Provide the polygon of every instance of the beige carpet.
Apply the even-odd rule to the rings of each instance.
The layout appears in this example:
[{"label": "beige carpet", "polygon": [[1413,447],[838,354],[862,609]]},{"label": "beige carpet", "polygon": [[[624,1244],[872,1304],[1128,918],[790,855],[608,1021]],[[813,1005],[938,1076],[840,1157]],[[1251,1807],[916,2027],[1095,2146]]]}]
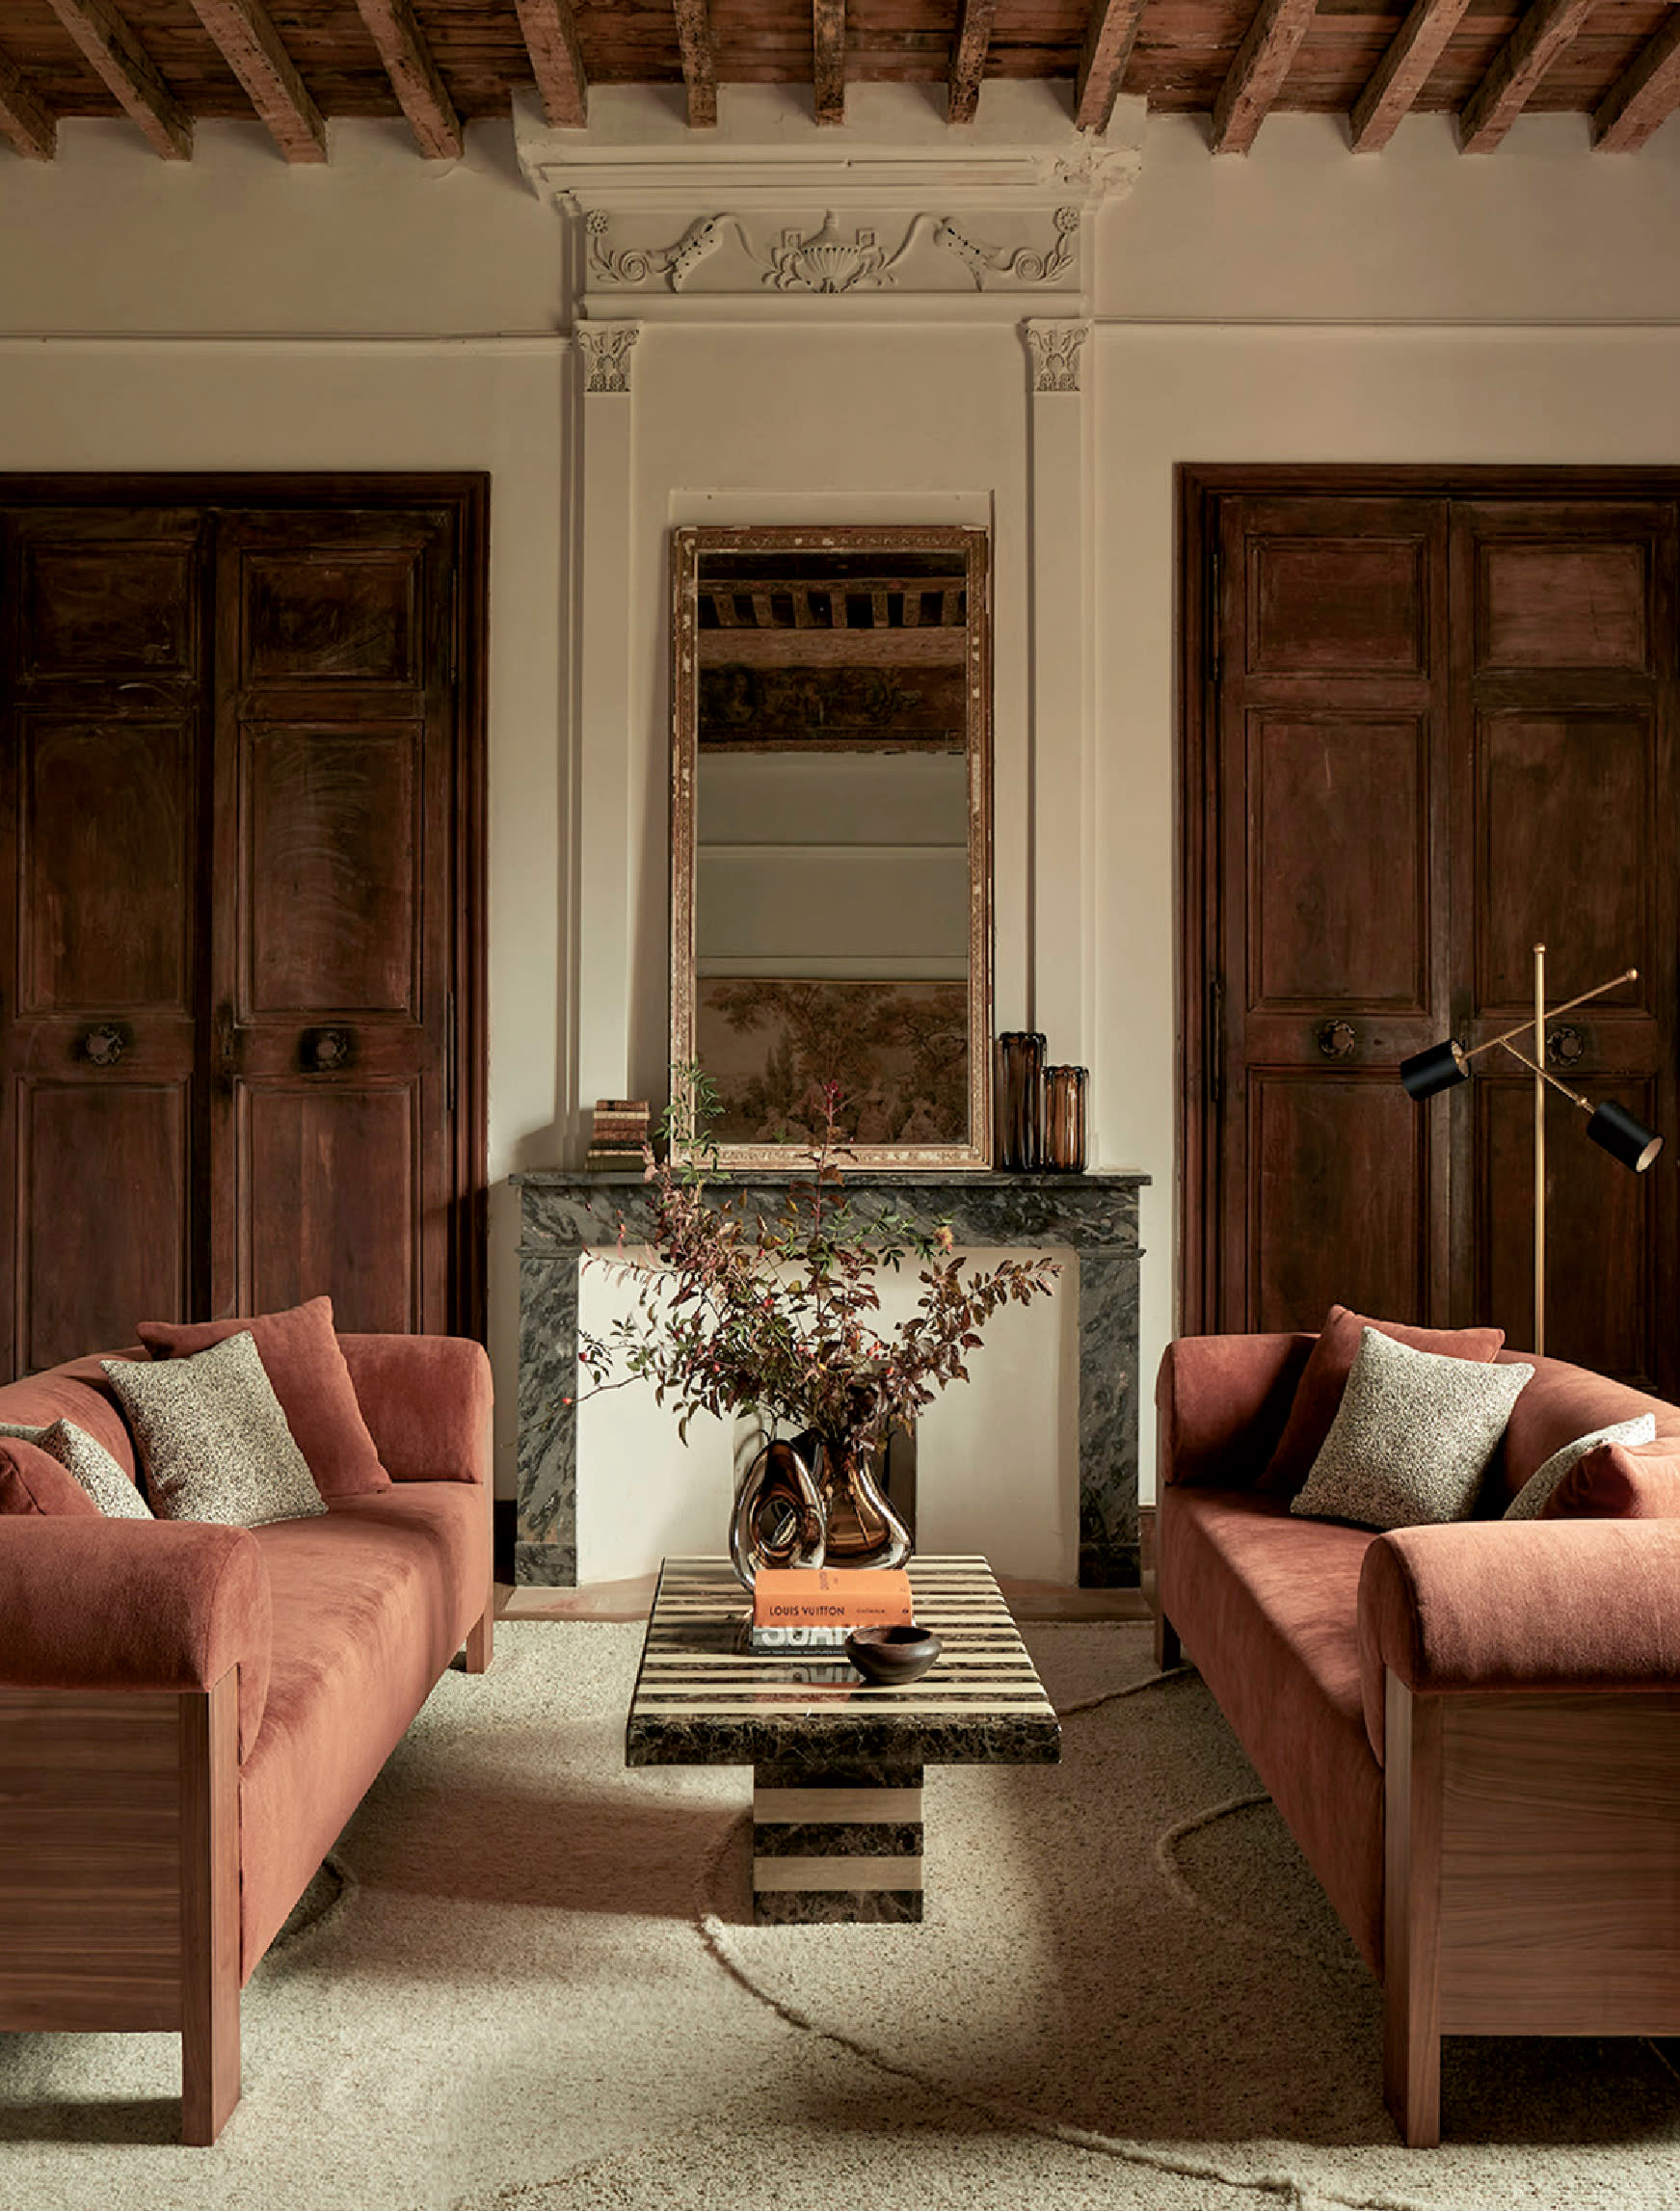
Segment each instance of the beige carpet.
[{"label": "beige carpet", "polygon": [[1125,2205],[1147,2211],[1414,2206],[1430,2211],[1667,2211],[1680,2202],[1680,2085],[1670,2049],[1639,2042],[1452,2041],[1444,2082],[1448,2144],[1433,2153],[1400,2149],[1380,2102],[1376,1993],[1195,1676],[1151,1680],[1145,1631],[1129,1625],[1040,1627],[1027,1637],[1067,1725],[1060,1770],[937,1769],[927,1776],[929,1918],[921,1929],[756,1929],[745,1923],[745,1773],[624,1771],[621,1731],[640,1631],[613,1624],[543,1622],[504,1628],[489,1677],[447,1676],[349,1827],[306,1909],[245,1993],[245,2099],[213,2151],[175,2145],[175,2050],[171,2038],[0,2037],[0,2208],[9,2211],[581,2211],[590,2206],[915,2206],[921,2211]]}]

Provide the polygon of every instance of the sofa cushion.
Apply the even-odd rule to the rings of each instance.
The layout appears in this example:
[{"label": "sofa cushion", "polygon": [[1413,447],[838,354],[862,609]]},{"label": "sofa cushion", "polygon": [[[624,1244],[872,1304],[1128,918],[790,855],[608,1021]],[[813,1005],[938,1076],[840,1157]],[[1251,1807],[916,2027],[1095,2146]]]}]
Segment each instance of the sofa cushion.
[{"label": "sofa cushion", "polygon": [[1647,1413],[1592,1430],[1563,1446],[1544,1461],[1507,1506],[1503,1517],[1514,1520],[1538,1518],[1548,1505],[1556,1490],[1581,1459],[1604,1443],[1641,1445],[1653,1441],[1655,1434],[1655,1417]]},{"label": "sofa cushion", "polygon": [[1416,1349],[1368,1326],[1328,1436],[1291,1509],[1298,1515],[1340,1519],[1381,1530],[1468,1519],[1477,1505],[1486,1469],[1504,1432],[1512,1407],[1533,1369],[1521,1363],[1488,1364]]},{"label": "sofa cushion", "polygon": [[102,1444],[62,1417],[44,1427],[0,1422],[0,1435],[32,1444],[62,1467],[86,1494],[97,1511],[107,1518],[149,1519],[153,1516],[134,1481]]},{"label": "sofa cushion", "polygon": [[281,1313],[192,1324],[141,1322],[138,1333],[156,1360],[195,1355],[239,1332],[251,1333],[292,1433],[323,1498],[370,1493],[387,1488],[389,1479],[361,1411],[346,1361],[334,1331],[331,1298],[323,1295]]},{"label": "sofa cushion", "polygon": [[1564,1445],[1596,1428],[1647,1413],[1654,1415],[1657,1436],[1680,1432],[1680,1415],[1673,1406],[1632,1387],[1559,1360],[1541,1357],[1533,1360],[1534,1372],[1519,1398],[1507,1427],[1499,1476],[1504,1495],[1493,1500],[1497,1510],[1517,1494],[1544,1461]]},{"label": "sofa cushion", "polygon": [[250,1333],[243,1331],[190,1358],[111,1368],[113,1382],[134,1424],[149,1494],[159,1518],[253,1528],[282,1519],[322,1514],[327,1510],[289,1428]]},{"label": "sofa cushion", "polygon": [[481,1612],[490,1590],[489,1518],[484,1489],[460,1482],[403,1482],[376,1495],[333,1501],[326,1518],[279,1523],[255,1532],[273,1592],[272,1666],[262,1734],[241,1778],[243,1977],[249,1975],[360,1798]]},{"label": "sofa cushion", "polygon": [[[49,1426],[60,1417],[67,1420],[105,1448],[131,1478],[137,1478],[137,1462],[132,1436],[100,1355],[92,1355],[29,1375],[0,1388],[0,1422],[34,1427]],[[139,1346],[103,1356],[120,1360],[145,1360]]]},{"label": "sofa cushion", "polygon": [[1657,1439],[1647,1450],[1615,1441],[1599,1444],[1577,1460],[1548,1497],[1540,1516],[1545,1519],[1680,1519],[1680,1435]]},{"label": "sofa cushion", "polygon": [[1365,1729],[1356,1627],[1357,1595],[1362,1560],[1373,1537],[1365,1530],[1291,1518],[1287,1499],[1176,1485],[1160,1498],[1159,1599],[1338,1912],[1373,1969],[1381,1972],[1383,1782]]},{"label": "sofa cushion", "polygon": [[63,1466],[33,1443],[13,1434],[0,1442],[0,1516],[99,1516],[99,1509],[86,1490]]},{"label": "sofa cushion", "polygon": [[1290,1495],[1303,1484],[1328,1435],[1367,1326],[1415,1349],[1482,1363],[1492,1361],[1505,1342],[1503,1329],[1485,1328],[1442,1331],[1368,1319],[1338,1305],[1332,1307],[1305,1366],[1283,1433],[1257,1485],[1265,1492]]}]

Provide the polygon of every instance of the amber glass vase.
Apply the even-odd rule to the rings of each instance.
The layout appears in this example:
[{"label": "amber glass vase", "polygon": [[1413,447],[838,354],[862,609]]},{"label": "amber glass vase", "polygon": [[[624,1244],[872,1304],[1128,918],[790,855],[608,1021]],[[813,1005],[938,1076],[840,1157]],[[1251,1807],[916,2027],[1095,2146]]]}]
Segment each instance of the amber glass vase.
[{"label": "amber glass vase", "polygon": [[1082,1172],[1086,1162],[1086,1125],[1085,1103],[1087,1070],[1075,1066],[1054,1066],[1045,1069],[1045,1165],[1054,1171]]},{"label": "amber glass vase", "polygon": [[996,1061],[996,1163],[1000,1170],[1036,1171],[1043,1165],[1043,1083],[1045,1038],[1041,1032],[1002,1032],[998,1038]]}]

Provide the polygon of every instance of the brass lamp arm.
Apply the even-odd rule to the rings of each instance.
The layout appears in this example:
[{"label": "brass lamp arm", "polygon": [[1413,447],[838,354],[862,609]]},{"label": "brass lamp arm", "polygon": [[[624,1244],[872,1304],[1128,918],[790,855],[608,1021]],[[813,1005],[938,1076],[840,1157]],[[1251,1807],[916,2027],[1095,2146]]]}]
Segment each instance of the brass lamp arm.
[{"label": "brass lamp arm", "polygon": [[[1462,1057],[1467,1060],[1499,1045],[1509,1047],[1508,1040],[1539,1026],[1540,1019],[1549,1020],[1571,1010],[1629,981],[1638,979],[1638,968],[1630,968],[1621,973],[1568,1000],[1545,1010],[1544,1015],[1529,1020],[1483,1043],[1463,1051]],[[1533,1063],[1525,1060],[1525,1064],[1533,1067]]]},{"label": "brass lamp arm", "polygon": [[[1561,1094],[1580,1109],[1590,1114],[1593,1109],[1589,1101],[1564,1084],[1547,1070],[1539,1065],[1503,1037],[1489,1041],[1501,1044],[1525,1069]],[[1566,1009],[1558,1007],[1553,1011],[1561,1011]]]}]

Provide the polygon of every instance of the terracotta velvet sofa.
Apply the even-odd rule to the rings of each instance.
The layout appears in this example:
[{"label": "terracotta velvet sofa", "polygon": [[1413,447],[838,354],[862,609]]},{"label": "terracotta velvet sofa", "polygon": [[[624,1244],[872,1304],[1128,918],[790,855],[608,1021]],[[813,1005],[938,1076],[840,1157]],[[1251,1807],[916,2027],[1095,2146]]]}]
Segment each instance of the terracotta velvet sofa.
[{"label": "terracotta velvet sofa", "polygon": [[[443,1669],[465,1642],[467,1671],[484,1670],[492,1644],[488,1360],[478,1344],[452,1338],[349,1334],[337,1339],[389,1485],[328,1500],[326,1514],[256,1528],[87,1516],[0,1515],[0,2030],[170,2030],[181,2036],[183,2140],[212,2143],[240,2095],[239,1991]],[[132,1477],[135,1446],[96,1357],[0,1387],[0,1421],[42,1425],[63,1415],[104,1444]]]},{"label": "terracotta velvet sofa", "polygon": [[[1383,1532],[1291,1515],[1289,1496],[1258,1489],[1315,1338],[1307,1334],[1185,1338],[1168,1348],[1159,1373],[1158,1652],[1164,1665],[1185,1655],[1198,1667],[1384,1993],[1384,2092],[1405,2142],[1420,2146],[1440,2139],[1440,2036],[1680,2034],[1680,1408],[1544,1357],[1519,1397],[1488,1478],[1487,1517]],[[1600,1446],[1570,1479],[1577,1504],[1621,1516],[1501,1520],[1502,1505],[1556,1450],[1593,1429],[1645,1412],[1654,1415],[1657,1442],[1643,1451]]]}]

